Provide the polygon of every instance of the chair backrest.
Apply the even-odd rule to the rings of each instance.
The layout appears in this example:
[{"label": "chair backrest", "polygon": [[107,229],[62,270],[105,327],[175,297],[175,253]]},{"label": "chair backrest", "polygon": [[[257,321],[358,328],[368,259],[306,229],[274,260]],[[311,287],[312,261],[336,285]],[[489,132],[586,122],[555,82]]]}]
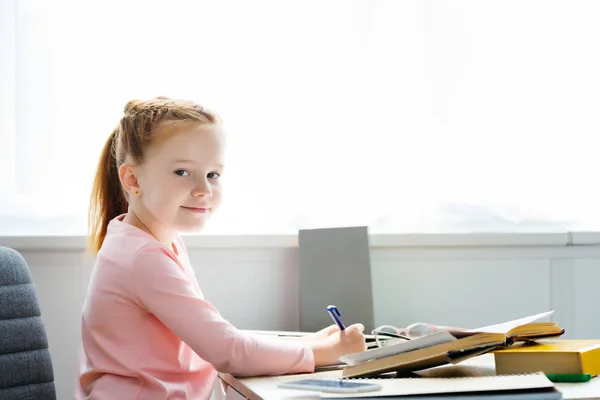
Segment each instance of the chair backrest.
[{"label": "chair backrest", "polygon": [[28,400],[41,399],[56,400],[56,394],[53,371],[46,333],[43,323],[34,285],[28,266],[21,254],[12,249],[0,246],[0,399],[7,400]]}]

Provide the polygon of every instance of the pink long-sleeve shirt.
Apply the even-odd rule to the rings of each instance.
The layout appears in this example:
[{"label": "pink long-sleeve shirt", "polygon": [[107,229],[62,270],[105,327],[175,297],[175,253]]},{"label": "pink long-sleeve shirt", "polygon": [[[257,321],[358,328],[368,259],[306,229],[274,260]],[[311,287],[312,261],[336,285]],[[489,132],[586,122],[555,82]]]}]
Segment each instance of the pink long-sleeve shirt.
[{"label": "pink long-sleeve shirt", "polygon": [[280,340],[241,332],[222,317],[213,305],[204,299],[182,241],[179,236],[170,247],[162,244],[143,231],[122,221],[124,214],[110,221],[103,245],[97,256],[82,314],[82,343],[80,372],[76,392],[76,399],[111,399],[209,399],[218,371],[240,375],[262,375],[312,371],[314,367],[313,351],[302,342]]}]

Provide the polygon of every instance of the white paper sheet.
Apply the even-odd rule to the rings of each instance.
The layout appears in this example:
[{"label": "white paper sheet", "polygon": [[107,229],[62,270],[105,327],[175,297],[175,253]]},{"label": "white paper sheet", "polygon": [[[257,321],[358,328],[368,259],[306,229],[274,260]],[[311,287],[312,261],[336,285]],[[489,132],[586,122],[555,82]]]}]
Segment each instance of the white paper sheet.
[{"label": "white paper sheet", "polygon": [[470,331],[478,332],[501,333],[506,333],[512,329],[518,326],[528,323],[540,320],[553,314],[554,310],[546,312],[522,318],[498,324],[496,324],[479,328],[473,329]]}]

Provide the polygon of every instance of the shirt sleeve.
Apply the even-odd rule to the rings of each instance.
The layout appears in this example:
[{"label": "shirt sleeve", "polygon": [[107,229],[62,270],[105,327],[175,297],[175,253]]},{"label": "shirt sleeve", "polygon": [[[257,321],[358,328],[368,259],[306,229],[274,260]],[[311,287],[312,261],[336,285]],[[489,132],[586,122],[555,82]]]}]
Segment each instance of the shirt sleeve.
[{"label": "shirt sleeve", "polygon": [[166,249],[157,244],[145,246],[138,250],[132,262],[128,283],[135,300],[143,307],[158,318],[163,324],[188,345],[203,359],[212,364],[217,371],[230,373],[238,376],[261,375],[277,375],[289,373],[310,372],[314,371],[314,360],[312,350],[305,344],[293,341],[275,340],[266,336],[253,335],[240,331],[222,317],[215,307],[209,302],[202,299],[195,286],[186,275],[183,268]]}]

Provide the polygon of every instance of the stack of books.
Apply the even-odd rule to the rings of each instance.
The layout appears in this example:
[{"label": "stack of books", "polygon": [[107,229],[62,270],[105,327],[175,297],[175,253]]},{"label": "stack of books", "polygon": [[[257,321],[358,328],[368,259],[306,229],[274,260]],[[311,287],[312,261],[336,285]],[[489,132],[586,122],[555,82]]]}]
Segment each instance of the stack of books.
[{"label": "stack of books", "polygon": [[584,382],[589,380],[600,373],[600,340],[565,340],[556,339],[552,340],[542,340],[534,342],[529,342],[494,351],[496,374],[519,374],[542,371],[554,382]]}]

